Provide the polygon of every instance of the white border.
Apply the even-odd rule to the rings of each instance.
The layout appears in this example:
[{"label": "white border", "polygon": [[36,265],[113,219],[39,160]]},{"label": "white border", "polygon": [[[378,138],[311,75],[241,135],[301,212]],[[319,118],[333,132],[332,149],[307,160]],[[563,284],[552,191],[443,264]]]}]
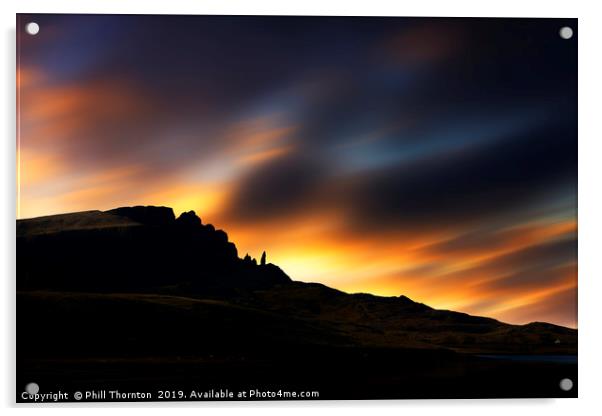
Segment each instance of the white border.
[{"label": "white border", "polygon": [[[192,412],[227,411],[234,409],[254,414],[277,413],[305,414],[309,411],[325,414],[342,407],[347,414],[362,414],[373,411],[398,415],[418,411],[425,414],[465,415],[502,415],[531,412],[549,415],[600,414],[600,346],[602,279],[600,247],[602,205],[599,179],[602,154],[600,105],[602,68],[600,50],[602,18],[596,1],[539,1],[517,0],[493,1],[456,0],[388,1],[374,0],[359,2],[348,0],[307,0],[301,1],[233,0],[210,1],[162,0],[130,1],[120,0],[21,0],[16,4],[1,1],[3,30],[1,77],[3,87],[0,101],[3,133],[1,157],[2,187],[0,257],[3,279],[0,344],[3,374],[0,379],[0,395],[3,406],[14,406],[14,340],[15,206],[15,13],[118,13],[141,14],[266,14],[406,16],[523,17],[579,17],[579,274],[579,399],[555,400],[468,400],[329,402],[211,403],[143,404],[145,413],[163,414],[168,406]],[[107,404],[85,409],[91,413],[124,412],[137,404],[122,405]],[[45,409],[51,413],[63,414],[67,409],[81,414],[83,405],[51,405]]]}]

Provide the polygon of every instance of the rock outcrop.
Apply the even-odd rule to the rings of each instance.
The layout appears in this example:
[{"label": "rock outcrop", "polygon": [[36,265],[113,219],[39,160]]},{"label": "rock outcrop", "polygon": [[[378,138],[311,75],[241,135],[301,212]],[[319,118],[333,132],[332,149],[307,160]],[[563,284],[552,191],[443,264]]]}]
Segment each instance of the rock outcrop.
[{"label": "rock outcrop", "polygon": [[128,291],[168,291],[172,293],[210,293],[265,288],[290,282],[290,278],[277,267],[262,267],[239,258],[236,246],[229,241],[227,233],[209,224],[204,225],[194,211],[185,212],[176,219],[173,210],[167,207],[138,206],[118,208],[103,212],[99,211],[69,214],[17,221],[17,237],[18,289],[39,289],[113,292]]}]

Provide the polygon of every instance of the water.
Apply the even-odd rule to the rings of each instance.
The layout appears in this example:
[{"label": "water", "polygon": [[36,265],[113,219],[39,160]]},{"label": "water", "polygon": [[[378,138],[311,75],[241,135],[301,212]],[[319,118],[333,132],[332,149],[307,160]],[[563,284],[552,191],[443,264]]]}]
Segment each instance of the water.
[{"label": "water", "polygon": [[485,355],[478,355],[478,357],[491,359],[508,360],[512,361],[533,362],[544,362],[548,363],[569,364],[577,364],[577,355],[546,355],[542,354],[532,355],[514,355],[510,354],[504,355],[491,355],[487,354]]}]

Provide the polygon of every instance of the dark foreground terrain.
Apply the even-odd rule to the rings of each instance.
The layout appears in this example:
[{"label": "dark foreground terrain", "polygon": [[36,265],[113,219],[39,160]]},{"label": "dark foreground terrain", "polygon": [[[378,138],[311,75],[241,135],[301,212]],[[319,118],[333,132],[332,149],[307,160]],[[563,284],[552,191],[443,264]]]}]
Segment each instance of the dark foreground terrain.
[{"label": "dark foreground terrain", "polygon": [[[488,318],[434,309],[404,297],[381,297],[365,294],[348,294],[317,284],[294,282],[274,264],[262,264],[247,256],[242,259],[224,232],[204,224],[192,211],[176,219],[171,209],[159,207],[133,207],[104,212],[94,211],[17,221],[17,401],[30,401],[22,392],[30,381],[39,384],[41,393],[66,391],[71,402],[76,391],[89,392],[87,400],[327,399],[478,398],[501,397],[577,397],[577,331],[545,323],[510,325]],[[110,397],[110,391],[145,393],[144,397]],[[559,388],[559,381],[569,377],[575,385],[568,393]]]}]

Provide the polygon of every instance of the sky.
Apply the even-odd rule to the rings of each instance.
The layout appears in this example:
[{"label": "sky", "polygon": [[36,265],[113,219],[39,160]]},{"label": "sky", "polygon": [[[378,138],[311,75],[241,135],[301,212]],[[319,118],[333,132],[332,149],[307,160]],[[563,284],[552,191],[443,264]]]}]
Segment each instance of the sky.
[{"label": "sky", "polygon": [[[262,251],[295,280],[319,282],[344,291],[407,297],[439,309],[451,309],[521,324],[539,320],[577,328],[577,64],[576,19],[470,19],[203,16],[21,15],[17,24],[18,218],[143,204],[171,206],[177,214],[194,209],[204,222],[225,229],[241,255],[261,256]],[[26,35],[23,27],[33,20],[41,26],[37,36]],[[567,41],[558,35],[560,27],[571,25],[576,35]]]}]

